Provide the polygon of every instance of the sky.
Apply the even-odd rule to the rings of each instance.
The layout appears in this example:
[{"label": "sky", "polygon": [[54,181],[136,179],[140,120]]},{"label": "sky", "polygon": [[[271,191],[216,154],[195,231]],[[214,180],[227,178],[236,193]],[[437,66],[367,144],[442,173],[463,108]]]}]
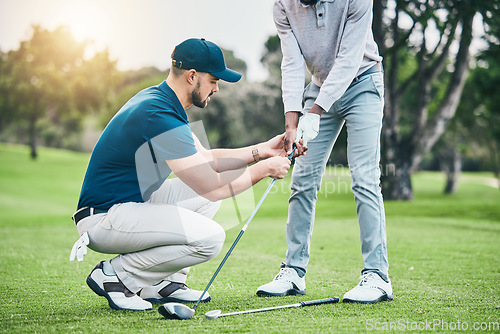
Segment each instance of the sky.
[{"label": "sky", "polygon": [[77,40],[89,39],[94,41],[90,50],[102,50],[107,47],[113,60],[117,60],[119,70],[137,69],[147,66],[154,66],[162,70],[170,68],[170,55],[174,47],[184,40],[192,37],[203,38],[214,42],[223,48],[234,51],[235,55],[245,61],[248,67],[247,79],[253,81],[265,80],[267,73],[259,61],[264,51],[264,44],[268,37],[277,33],[272,19],[273,0],[134,0],[0,0],[0,49],[4,52],[18,48],[21,41],[30,39],[33,23],[52,30],[61,24],[69,26]]}]

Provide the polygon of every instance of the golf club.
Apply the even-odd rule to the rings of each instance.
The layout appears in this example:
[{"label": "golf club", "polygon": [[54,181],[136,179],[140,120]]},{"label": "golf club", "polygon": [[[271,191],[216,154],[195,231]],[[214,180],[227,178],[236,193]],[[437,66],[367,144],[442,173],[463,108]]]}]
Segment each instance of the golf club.
[{"label": "golf club", "polygon": [[205,318],[208,320],[214,320],[218,318],[223,317],[243,314],[263,312],[280,309],[293,308],[331,303],[339,303],[339,297],[333,297],[331,298],[322,299],[318,300],[306,301],[294,304],[265,308],[250,310],[228,313],[222,313],[221,310],[215,310],[205,313]]},{"label": "golf club", "polygon": [[[207,291],[216,277],[229,256],[233,250],[248,226],[277,180],[273,179],[266,190],[255,208],[252,212],[246,223],[242,228],[237,237],[223,259],[195,305],[191,308],[183,304],[174,302],[166,303],[159,307],[158,312],[166,318],[169,319],[175,319],[184,320],[191,319],[194,314],[196,309]],[[287,158],[292,159],[296,148],[294,147],[291,154]]]}]

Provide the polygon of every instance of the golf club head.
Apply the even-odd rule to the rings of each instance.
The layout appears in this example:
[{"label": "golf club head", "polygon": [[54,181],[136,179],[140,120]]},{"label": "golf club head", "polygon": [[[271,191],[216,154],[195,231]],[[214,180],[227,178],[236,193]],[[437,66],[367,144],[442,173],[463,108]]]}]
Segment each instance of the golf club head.
[{"label": "golf club head", "polygon": [[166,303],[162,305],[158,308],[158,312],[166,318],[169,319],[185,320],[190,319],[194,316],[195,310],[181,303],[172,302],[170,303]]},{"label": "golf club head", "polygon": [[217,319],[220,315],[221,314],[221,310],[213,310],[206,313],[205,314],[205,318],[208,320],[213,320]]}]

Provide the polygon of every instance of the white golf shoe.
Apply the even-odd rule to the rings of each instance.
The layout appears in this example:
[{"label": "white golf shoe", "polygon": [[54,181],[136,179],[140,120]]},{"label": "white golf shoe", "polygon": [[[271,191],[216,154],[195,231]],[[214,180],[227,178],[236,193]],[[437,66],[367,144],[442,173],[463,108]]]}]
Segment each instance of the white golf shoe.
[{"label": "white golf shoe", "polygon": [[99,262],[87,278],[86,282],[91,289],[98,295],[106,298],[110,307],[117,310],[128,310],[137,311],[152,310],[152,304],[149,302],[144,300],[126,288],[116,275],[106,275],[103,270],[103,262]]},{"label": "white golf shoe", "polygon": [[[162,281],[152,286],[143,288],[138,294],[141,298],[154,304],[172,302],[184,303],[189,302],[197,302],[204,291],[193,290],[183,283],[179,283],[166,281]],[[210,295],[206,292],[201,302],[207,302],[211,300]]]},{"label": "white golf shoe", "polygon": [[260,286],[256,292],[258,296],[276,296],[299,295],[305,295],[306,293],[305,279],[298,276],[296,270],[292,268],[281,268],[280,271],[271,282],[264,285]]},{"label": "white golf shoe", "polygon": [[377,273],[369,272],[362,275],[360,283],[355,287],[346,293],[343,298],[343,302],[370,303],[376,303],[382,301],[393,300],[393,294],[390,280],[389,282],[384,281]]}]

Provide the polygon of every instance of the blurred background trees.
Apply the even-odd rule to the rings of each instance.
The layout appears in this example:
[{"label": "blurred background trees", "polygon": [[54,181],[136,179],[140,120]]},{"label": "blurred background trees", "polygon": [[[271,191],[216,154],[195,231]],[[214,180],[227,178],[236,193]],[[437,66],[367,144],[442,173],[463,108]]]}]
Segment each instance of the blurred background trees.
[{"label": "blurred background trees", "polygon": [[21,142],[29,145],[31,149],[31,157],[36,159],[38,142],[46,146],[82,149],[79,145],[82,121],[85,114],[94,111],[104,110],[109,107],[111,95],[118,81],[118,74],[114,61],[110,60],[107,51],[97,53],[90,59],[85,58],[86,42],[76,42],[69,30],[64,26],[51,31],[34,25],[31,39],[21,42],[19,49],[8,52],[2,55],[0,83],[1,99],[0,123],[1,139],[5,141]]},{"label": "blurred background trees", "polygon": [[[406,200],[413,198],[411,176],[444,133],[457,110],[470,67],[476,65],[471,54],[474,20],[483,20],[486,31],[491,23],[487,20],[498,15],[499,7],[498,1],[482,0],[399,0],[393,1],[375,0],[374,33],[382,53],[385,58],[386,80],[385,116],[382,137],[382,166],[389,171],[383,174],[382,183],[385,198]],[[452,154],[441,154],[442,165],[450,172],[459,167],[457,151]],[[491,35],[496,32],[486,32]]]},{"label": "blurred background trees", "polygon": [[[460,170],[493,171],[498,179],[500,171],[500,90],[500,19],[498,1],[482,0],[374,0],[374,33],[384,59],[386,85],[382,156],[383,192],[386,199],[412,199],[411,174],[420,169],[441,169],[447,176],[446,192],[454,192]],[[36,158],[38,145],[90,152],[104,127],[125,102],[142,89],[162,82],[169,73],[152,67],[120,72],[106,50],[91,54],[89,50],[90,41],[77,42],[65,26],[52,31],[33,25],[31,38],[21,43],[18,49],[0,53],[0,141],[26,144],[31,147],[31,157]],[[270,73],[264,82],[249,82],[244,77],[238,84],[220,83],[221,90],[204,110],[193,108],[189,112],[191,121],[202,120],[212,147],[237,147],[262,141],[282,132],[284,128],[280,65],[282,55],[278,36],[270,36],[265,43],[261,61]],[[342,131],[329,162],[336,165],[346,165],[346,131]],[[228,66],[246,74],[246,63],[234,55],[231,50],[223,50]],[[481,37],[484,43],[479,52],[475,46]],[[483,26],[482,36],[476,36],[477,26]]]}]

